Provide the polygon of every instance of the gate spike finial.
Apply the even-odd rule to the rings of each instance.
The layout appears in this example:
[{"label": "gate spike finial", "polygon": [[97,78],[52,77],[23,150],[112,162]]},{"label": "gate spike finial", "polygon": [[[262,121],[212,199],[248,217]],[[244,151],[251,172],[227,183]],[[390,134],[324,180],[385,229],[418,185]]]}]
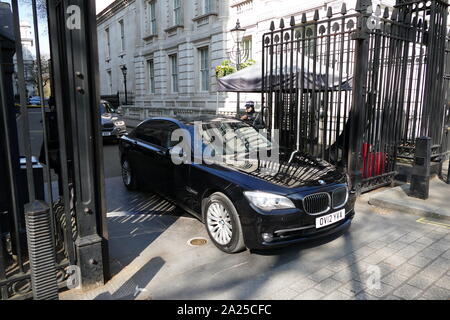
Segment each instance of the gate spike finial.
[{"label": "gate spike finial", "polygon": [[341,10],[341,14],[344,15],[347,13],[347,7],[345,1],[342,5]]},{"label": "gate spike finial", "polygon": [[384,11],[383,18],[385,19],[389,18],[389,9],[387,6]]},{"label": "gate spike finial", "polygon": [[271,21],[270,27],[270,31],[274,31],[275,29],[275,25],[274,21]]},{"label": "gate spike finial", "polygon": [[395,7],[392,13],[391,18],[391,19],[395,21],[397,21],[398,15],[398,9],[396,8]]},{"label": "gate spike finial", "polygon": [[411,13],[408,12],[405,16],[405,18],[404,22],[407,24],[411,24],[411,20],[412,16]]},{"label": "gate spike finial", "polygon": [[280,22],[279,28],[281,29],[284,29],[285,27],[285,23],[283,18],[282,19],[281,17]]},{"label": "gate spike finial", "polygon": [[319,10],[317,8],[315,11],[313,20],[316,21],[318,21],[320,18],[319,14]]},{"label": "gate spike finial", "polygon": [[307,18],[306,13],[303,13],[302,16],[301,21],[302,23],[306,23],[307,22]]},{"label": "gate spike finial", "polygon": [[375,13],[377,17],[381,17],[382,12],[381,10],[381,6],[379,5],[377,5],[375,11]]},{"label": "gate spike finial", "polygon": [[327,13],[327,17],[330,18],[332,18],[333,14],[331,5],[330,7],[328,7]]},{"label": "gate spike finial", "polygon": [[293,16],[291,16],[290,23],[291,28],[292,27],[295,26],[295,17]]},{"label": "gate spike finial", "polygon": [[356,6],[355,7],[355,11],[362,13],[366,13],[367,8],[371,7],[372,5],[372,1],[370,0],[357,0]]}]

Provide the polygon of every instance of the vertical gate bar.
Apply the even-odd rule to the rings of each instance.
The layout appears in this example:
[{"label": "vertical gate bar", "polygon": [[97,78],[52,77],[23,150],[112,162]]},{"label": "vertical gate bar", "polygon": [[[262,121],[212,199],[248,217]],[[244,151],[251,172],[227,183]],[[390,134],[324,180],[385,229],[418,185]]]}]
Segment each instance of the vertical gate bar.
[{"label": "vertical gate bar", "polygon": [[349,159],[349,170],[352,180],[352,189],[358,193],[361,191],[361,178],[360,165],[363,129],[361,125],[365,118],[366,86],[368,67],[369,44],[368,40],[369,36],[367,29],[367,9],[371,4],[371,0],[358,0],[356,7],[358,14],[358,24],[357,29],[352,36],[355,41],[355,47],[354,86],[352,107],[353,111],[352,114],[353,118],[351,128],[350,142]]},{"label": "vertical gate bar", "polygon": [[312,97],[312,102],[309,115],[310,121],[309,147],[311,155],[317,156],[316,151],[316,145],[318,145],[319,140],[315,141],[318,137],[318,130],[319,124],[316,120],[318,113],[318,98],[316,90],[317,74],[317,52],[319,43],[318,32],[319,11],[316,9],[314,13],[313,22],[313,30],[311,38],[308,44],[309,48],[312,49],[313,53],[312,64],[313,62],[313,77],[311,93]]},{"label": "vertical gate bar", "polygon": [[434,45],[434,35],[436,31],[435,28],[436,10],[434,1],[431,2],[430,18],[428,43],[427,50],[428,56],[426,76],[425,85],[425,94],[422,113],[422,121],[420,130],[420,134],[422,137],[429,136],[430,122],[430,114],[432,106],[432,102],[433,98],[430,93],[434,82],[435,72],[434,68],[430,67],[434,65],[434,61],[435,55],[434,50],[430,50]]},{"label": "vertical gate bar", "polygon": [[416,50],[417,32],[417,19],[418,9],[415,9],[415,15],[412,19],[412,28],[410,37],[413,39],[412,44],[411,63],[410,67],[409,84],[408,92],[407,109],[405,120],[406,120],[405,128],[404,132],[402,145],[406,146],[408,142],[408,136],[410,121],[411,112],[412,94],[413,85],[414,81],[415,65]]},{"label": "vertical gate bar", "polygon": [[262,39],[261,45],[262,49],[262,62],[261,81],[261,85],[262,89],[261,94],[261,115],[262,123],[266,125],[267,125],[265,110],[266,105],[265,104],[266,89],[265,84],[266,86],[266,81],[265,77],[266,77],[265,73],[266,65],[265,56],[266,58],[265,49],[265,34],[263,34]]},{"label": "vertical gate bar", "polygon": [[[341,135],[341,126],[342,116],[341,111],[342,113],[343,79],[344,58],[345,52],[344,53],[345,39],[345,28],[346,30],[345,21],[345,16],[347,12],[345,1],[342,5],[341,12],[342,17],[340,21],[341,23],[340,30],[341,34],[340,36],[339,69],[339,89],[337,105],[337,113],[336,136],[335,145],[336,143],[335,153],[336,165],[339,165],[340,161],[339,156],[339,138]],[[345,129],[345,122],[343,125]]]},{"label": "vertical gate bar", "polygon": [[[332,74],[331,79],[330,102],[330,107],[329,112],[330,118],[329,120],[330,126],[328,142],[328,146],[329,150],[327,155],[328,161],[332,162],[331,161],[331,148],[333,141],[333,134],[336,142],[337,138],[336,121],[332,119],[336,119],[335,114],[335,95],[336,91],[335,87],[336,67],[336,46],[337,40],[338,30],[334,30],[336,25],[336,21],[335,24],[331,25],[330,34],[333,30],[332,45],[332,53],[333,51],[332,60]],[[330,7],[331,19],[333,15]],[[337,86],[341,85],[339,83]]]},{"label": "vertical gate bar", "polygon": [[423,62],[424,56],[423,39],[425,32],[425,27],[423,23],[424,20],[418,19],[418,43],[422,42],[420,45],[418,68],[417,83],[415,90],[415,99],[414,108],[413,125],[412,134],[409,139],[415,144],[415,140],[418,136],[416,132],[419,128],[420,131],[420,113],[421,115],[420,108],[421,104],[418,103],[421,99],[421,94],[423,91],[422,87],[424,86],[423,79]]},{"label": "vertical gate bar", "polygon": [[[70,205],[71,199],[68,156],[69,158],[69,147],[67,141],[66,131],[71,125],[66,122],[65,115],[66,109],[64,99],[66,93],[67,87],[62,85],[65,81],[63,74],[62,64],[64,52],[61,50],[64,48],[63,41],[63,30],[60,29],[62,22],[64,27],[65,20],[63,15],[64,11],[63,2],[47,1],[49,16],[49,34],[54,40],[50,42],[50,50],[51,48],[54,82],[54,94],[56,103],[59,144],[60,165],[61,171],[58,175],[58,179],[61,179],[63,188],[62,192],[64,203],[64,213],[66,221],[66,226],[71,225],[71,218]],[[74,249],[74,241],[71,230],[67,227],[63,237],[66,244],[67,254],[71,265],[75,265],[77,261]]]},{"label": "vertical gate bar", "polygon": [[[298,139],[297,143],[300,151],[305,151],[305,142],[308,138],[307,132],[309,109],[308,93],[310,88],[305,88],[305,54],[310,51],[305,49],[305,44],[306,30],[305,25],[307,20],[305,12],[301,19],[302,26],[299,30],[297,35],[299,39],[298,44],[299,47],[297,51],[297,67],[300,54],[301,76],[296,79],[297,82],[296,87],[300,94],[299,104],[298,111],[299,114],[297,128],[299,132],[297,139]],[[309,63],[308,65],[308,71],[310,75],[309,68]]]},{"label": "vertical gate bar", "polygon": [[399,142],[401,138],[401,131],[403,127],[404,120],[404,106],[405,94],[407,79],[407,73],[409,50],[409,34],[410,22],[409,20],[410,16],[402,11],[399,16],[400,30],[399,34],[401,45],[399,49],[400,53],[400,61],[399,61],[401,72],[399,72],[400,81],[400,85],[397,103],[397,110],[396,115],[397,121],[395,121],[394,142],[393,159],[394,161],[393,166],[393,170],[395,170],[396,161],[398,152]]},{"label": "vertical gate bar", "polygon": [[274,35],[275,25],[273,21],[272,20],[270,27],[270,44],[269,49],[270,61],[269,82],[269,107],[270,105],[271,114],[270,118],[271,124],[269,127],[272,129],[278,129],[274,126],[276,125],[276,121],[273,120],[276,115],[276,110],[274,110],[273,95],[273,91],[274,87],[273,85],[274,69],[273,71],[274,63],[274,55],[276,52],[274,49]]},{"label": "vertical gate bar", "polygon": [[[6,278],[7,256],[4,254],[8,254],[5,251],[5,244],[3,241],[3,237],[2,232],[3,234],[1,223],[0,224],[0,281],[6,279]],[[4,300],[8,299],[8,293],[7,286],[1,285],[0,286],[0,300]],[[1,212],[0,213],[0,218],[5,213]]]},{"label": "vertical gate bar", "polygon": [[[43,128],[43,137],[44,151],[46,164],[44,172],[47,183],[47,191],[49,198],[49,208],[51,227],[53,246],[57,245],[56,244],[55,237],[55,233],[54,229],[55,225],[53,207],[53,194],[52,187],[51,174],[49,164],[50,164],[49,159],[48,153],[49,151],[47,137],[47,129],[45,112],[44,97],[43,83],[42,72],[42,66],[40,44],[39,34],[38,17],[37,13],[36,0],[32,0],[33,21],[35,38],[34,37],[36,52],[37,73],[38,87],[41,103],[41,112]],[[56,251],[55,253],[55,262],[56,260]]]},{"label": "vertical gate bar", "polygon": [[76,198],[75,207],[78,225],[78,236],[76,243],[78,258],[78,263],[81,273],[81,284],[84,290],[102,285],[109,276],[109,260],[107,247],[106,210],[103,169],[103,151],[102,147],[100,117],[98,110],[99,100],[99,74],[97,60],[98,55],[97,40],[97,33],[91,31],[96,29],[96,17],[95,2],[88,0],[72,0],[71,3],[78,5],[81,9],[82,14],[81,21],[81,29],[68,31],[72,38],[71,47],[72,51],[69,57],[73,64],[73,69],[69,69],[69,80],[73,86],[70,91],[72,95],[71,104],[74,128],[74,152],[79,157],[74,157],[74,166]]},{"label": "vertical gate bar", "polygon": [[323,110],[324,116],[322,138],[322,147],[321,158],[328,161],[326,154],[328,136],[327,138],[328,131],[329,119],[329,111],[330,93],[329,89],[330,77],[330,68],[331,34],[331,28],[332,8],[328,6],[327,15],[326,29],[325,43],[325,50],[324,54],[325,62],[325,86],[323,94],[324,96]]},{"label": "vertical gate bar", "polygon": [[[21,212],[19,204],[19,197],[18,186],[15,175],[15,169],[18,164],[14,165],[13,152],[11,143],[12,132],[11,134],[8,121],[9,115],[7,108],[9,102],[6,95],[6,83],[4,78],[5,70],[4,64],[0,63],[0,95],[2,118],[3,122],[1,127],[3,127],[3,135],[5,143],[6,159],[6,167],[7,167],[10,192],[14,229],[15,236],[13,241],[16,247],[17,253],[17,259],[20,272],[24,273],[24,268],[22,255],[22,251],[19,234],[20,230],[19,226],[20,222],[19,217]],[[2,50],[2,44],[0,41],[0,53]]]},{"label": "vertical gate bar", "polygon": [[[294,135],[294,141],[292,142],[296,144],[296,149],[299,150],[299,145],[298,141],[299,131],[297,125],[299,117],[298,107],[297,109],[298,104],[297,95],[295,94],[294,87],[294,56],[295,50],[294,52],[295,34],[294,36],[295,19],[293,15],[290,20],[290,43],[289,41],[290,47],[290,87],[289,89],[290,93],[293,97],[293,101],[291,104],[292,111],[295,115],[294,118],[291,114],[290,117],[291,121],[292,131]],[[295,74],[298,79],[298,63],[295,66]]]},{"label": "vertical gate bar", "polygon": [[32,161],[32,155],[30,139],[29,119],[28,115],[27,98],[25,93],[24,64],[23,59],[22,42],[16,39],[21,39],[19,11],[17,0],[13,0],[11,1],[13,12],[14,33],[16,40],[16,47],[17,73],[19,84],[21,112],[22,136],[22,140],[26,161],[27,183],[28,187],[29,201],[30,203],[34,202],[36,196],[35,191],[34,179]]}]

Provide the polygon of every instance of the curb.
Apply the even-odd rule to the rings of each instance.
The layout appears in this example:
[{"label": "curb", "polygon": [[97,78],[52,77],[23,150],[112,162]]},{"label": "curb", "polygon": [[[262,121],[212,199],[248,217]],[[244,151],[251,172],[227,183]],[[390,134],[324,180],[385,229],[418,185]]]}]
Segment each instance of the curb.
[{"label": "curb", "polygon": [[448,221],[450,222],[450,216],[441,214],[436,210],[431,209],[433,208],[428,208],[420,207],[412,203],[406,205],[402,202],[393,200],[385,200],[378,197],[374,197],[369,199],[368,203],[371,205],[382,208],[390,210],[400,211],[401,212],[423,217],[441,220]]}]

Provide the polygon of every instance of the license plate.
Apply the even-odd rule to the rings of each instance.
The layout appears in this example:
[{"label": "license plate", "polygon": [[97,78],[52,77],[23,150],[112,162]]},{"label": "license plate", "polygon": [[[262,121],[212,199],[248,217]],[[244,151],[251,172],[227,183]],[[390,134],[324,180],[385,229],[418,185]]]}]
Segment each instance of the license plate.
[{"label": "license plate", "polygon": [[321,218],[316,218],[316,229],[319,229],[328,226],[344,219],[345,217],[345,209],[339,211],[320,217]]},{"label": "license plate", "polygon": [[111,132],[102,132],[102,135],[105,136],[111,136]]}]

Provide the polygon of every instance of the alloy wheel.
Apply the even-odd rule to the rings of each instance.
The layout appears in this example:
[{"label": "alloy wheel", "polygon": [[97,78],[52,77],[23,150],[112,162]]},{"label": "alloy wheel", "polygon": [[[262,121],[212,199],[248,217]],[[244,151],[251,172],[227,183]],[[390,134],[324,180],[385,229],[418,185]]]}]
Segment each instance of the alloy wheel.
[{"label": "alloy wheel", "polygon": [[228,245],[231,241],[233,234],[233,229],[230,215],[226,208],[221,203],[217,202],[213,202],[209,207],[207,211],[207,225],[210,232],[215,241],[221,245]]}]

